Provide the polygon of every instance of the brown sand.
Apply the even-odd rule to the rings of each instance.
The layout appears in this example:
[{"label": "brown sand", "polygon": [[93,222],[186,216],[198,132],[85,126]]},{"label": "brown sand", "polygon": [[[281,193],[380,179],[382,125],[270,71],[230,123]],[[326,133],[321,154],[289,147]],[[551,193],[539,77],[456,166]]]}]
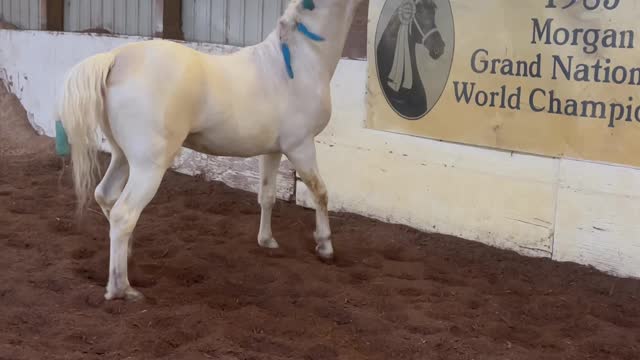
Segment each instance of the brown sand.
[{"label": "brown sand", "polygon": [[103,296],[108,264],[108,223],[99,213],[91,213],[83,228],[73,226],[74,197],[67,168],[59,186],[60,160],[54,155],[52,140],[34,135],[17,100],[0,88],[0,359],[477,359],[545,360],[560,359],[640,359],[640,281],[613,278],[585,267],[525,257],[448,236],[424,234],[402,226],[390,225],[347,214],[332,215],[335,245],[340,256],[334,265],[321,264],[313,254],[313,212],[281,201],[274,211],[274,234],[284,248],[276,252],[259,249],[255,240],[260,215],[255,195],[174,173],[168,174],[156,198],[143,215],[137,228],[131,281],[148,297],[144,303],[104,302]]}]

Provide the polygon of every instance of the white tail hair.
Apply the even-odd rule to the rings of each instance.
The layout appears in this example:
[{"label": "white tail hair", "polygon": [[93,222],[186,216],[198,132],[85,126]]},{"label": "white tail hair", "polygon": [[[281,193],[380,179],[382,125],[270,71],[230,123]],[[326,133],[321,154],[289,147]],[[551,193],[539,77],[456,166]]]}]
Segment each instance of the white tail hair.
[{"label": "white tail hair", "polygon": [[87,58],[70,69],[65,78],[59,105],[58,114],[68,137],[71,149],[71,158],[75,191],[77,199],[78,216],[82,213],[88,202],[100,170],[97,159],[98,151],[98,129],[108,127],[104,103],[107,78],[115,60],[114,53],[102,53]]}]

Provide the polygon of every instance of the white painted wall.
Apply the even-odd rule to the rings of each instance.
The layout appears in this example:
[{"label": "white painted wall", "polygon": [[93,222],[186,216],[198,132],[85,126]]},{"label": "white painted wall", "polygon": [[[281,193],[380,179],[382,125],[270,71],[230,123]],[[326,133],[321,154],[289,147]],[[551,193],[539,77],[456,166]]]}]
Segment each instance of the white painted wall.
[{"label": "white painted wall", "polygon": [[[331,209],[353,212],[392,222],[406,224],[425,231],[434,231],[455,235],[533,256],[552,257],[557,260],[588,264],[617,275],[640,277],[640,228],[636,220],[640,214],[640,170],[586,162],[555,159],[492,150],[364,129],[363,122],[366,115],[366,62],[341,60],[333,82],[334,115],[328,127],[317,140],[320,167],[329,189]],[[42,32],[0,31],[0,76],[20,98],[34,127],[50,136],[54,134],[53,100],[63,72],[74,63],[87,56],[139,38],[94,36],[83,34],[58,34]],[[313,206],[304,185],[297,181],[296,203],[306,206]],[[188,45],[213,54],[234,50],[230,47],[192,43]],[[42,66],[41,59],[52,60],[51,66]]]}]

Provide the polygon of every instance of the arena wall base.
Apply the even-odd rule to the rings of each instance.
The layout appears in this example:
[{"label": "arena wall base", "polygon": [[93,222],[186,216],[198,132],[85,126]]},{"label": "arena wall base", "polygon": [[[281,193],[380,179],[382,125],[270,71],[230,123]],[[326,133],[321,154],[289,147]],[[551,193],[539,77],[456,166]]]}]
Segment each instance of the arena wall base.
[{"label": "arena wall base", "polygon": [[[366,61],[341,60],[333,81],[334,115],[328,127],[317,139],[320,167],[330,193],[331,210],[352,212],[390,222],[404,224],[423,230],[458,236],[527,255],[581,263],[622,277],[640,277],[640,226],[637,221],[640,216],[640,170],[589,162],[548,158],[480,148],[364,129],[366,110]],[[75,63],[88,56],[128,42],[144,40],[138,37],[0,30],[0,77],[20,99],[34,128],[42,134],[53,136],[55,98],[64,72]],[[240,189],[257,192],[257,163],[255,159],[216,158],[186,151],[176,161],[176,170],[189,175],[203,175],[210,180],[218,180]],[[294,200],[301,206],[314,207],[305,185],[295,179],[294,170],[283,160],[278,195],[281,199]],[[185,43],[200,50],[215,53],[234,51],[232,47],[207,44]]]}]

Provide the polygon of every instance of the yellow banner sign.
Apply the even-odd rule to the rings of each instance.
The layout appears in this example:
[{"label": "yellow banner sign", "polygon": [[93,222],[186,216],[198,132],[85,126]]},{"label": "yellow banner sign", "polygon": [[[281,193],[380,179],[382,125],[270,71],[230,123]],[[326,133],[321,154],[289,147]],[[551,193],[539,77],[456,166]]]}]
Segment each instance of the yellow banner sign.
[{"label": "yellow banner sign", "polygon": [[572,158],[640,166],[640,69],[639,34],[640,0],[488,0],[478,1],[456,0],[370,0],[370,24],[368,41],[369,75],[368,127],[376,129],[442,140],[556,157]]}]

